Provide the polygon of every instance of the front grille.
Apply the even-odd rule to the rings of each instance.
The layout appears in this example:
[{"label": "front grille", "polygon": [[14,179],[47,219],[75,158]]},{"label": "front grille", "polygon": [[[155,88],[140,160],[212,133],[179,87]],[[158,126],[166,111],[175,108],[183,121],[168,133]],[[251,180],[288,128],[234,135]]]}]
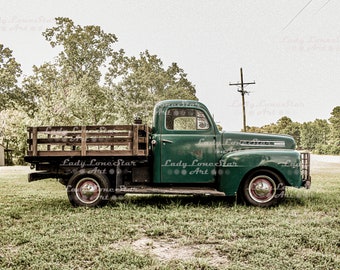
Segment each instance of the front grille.
[{"label": "front grille", "polygon": [[303,183],[303,186],[308,189],[309,189],[311,184],[310,165],[310,153],[308,152],[302,152],[300,153],[301,171],[301,175]]}]

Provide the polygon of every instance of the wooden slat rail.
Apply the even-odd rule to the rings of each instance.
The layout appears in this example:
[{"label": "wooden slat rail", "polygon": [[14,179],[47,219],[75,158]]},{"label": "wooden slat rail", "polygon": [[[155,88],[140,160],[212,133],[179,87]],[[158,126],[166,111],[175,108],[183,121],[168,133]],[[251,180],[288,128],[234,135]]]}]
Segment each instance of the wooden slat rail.
[{"label": "wooden slat rail", "polygon": [[84,126],[82,127],[81,140],[81,156],[86,156],[87,149],[86,138],[86,127]]},{"label": "wooden slat rail", "polygon": [[146,125],[108,125],[104,126],[63,126],[41,127],[28,127],[28,143],[29,145],[28,156],[116,156],[148,156],[148,145],[150,128]]}]

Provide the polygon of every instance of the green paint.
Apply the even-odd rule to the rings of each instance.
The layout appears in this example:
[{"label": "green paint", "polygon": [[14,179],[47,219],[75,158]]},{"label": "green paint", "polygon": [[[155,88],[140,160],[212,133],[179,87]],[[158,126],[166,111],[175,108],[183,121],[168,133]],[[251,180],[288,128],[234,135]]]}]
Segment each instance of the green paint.
[{"label": "green paint", "polygon": [[218,189],[229,195],[234,195],[245,175],[256,168],[270,168],[283,176],[289,186],[301,187],[302,183],[300,172],[300,159],[299,154],[295,149],[295,141],[291,136],[232,132],[219,132],[206,106],[197,101],[181,100],[170,100],[160,102],[155,106],[152,133],[153,147],[153,183],[192,184],[215,184]]}]

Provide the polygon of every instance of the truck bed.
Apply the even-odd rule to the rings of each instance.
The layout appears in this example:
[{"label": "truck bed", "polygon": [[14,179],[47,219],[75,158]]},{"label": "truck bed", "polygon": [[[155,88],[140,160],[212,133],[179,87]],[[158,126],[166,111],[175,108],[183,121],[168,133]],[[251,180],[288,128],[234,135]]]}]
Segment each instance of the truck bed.
[{"label": "truck bed", "polygon": [[93,126],[60,126],[28,127],[28,146],[27,157],[64,157],[68,156],[77,157],[98,156],[96,157],[107,156],[148,156],[149,152],[149,135],[150,129],[147,125],[137,124],[132,125],[115,125]]}]

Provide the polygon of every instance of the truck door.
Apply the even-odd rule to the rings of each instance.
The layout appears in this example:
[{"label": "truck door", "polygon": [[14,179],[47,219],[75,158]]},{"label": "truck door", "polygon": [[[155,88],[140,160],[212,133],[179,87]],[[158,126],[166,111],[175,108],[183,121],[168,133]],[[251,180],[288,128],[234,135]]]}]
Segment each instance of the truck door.
[{"label": "truck door", "polygon": [[161,149],[161,183],[210,183],[214,182],[216,173],[215,169],[216,165],[216,136],[214,127],[209,121],[209,119],[204,111],[196,108],[169,108],[165,114],[165,126],[160,137]]}]

